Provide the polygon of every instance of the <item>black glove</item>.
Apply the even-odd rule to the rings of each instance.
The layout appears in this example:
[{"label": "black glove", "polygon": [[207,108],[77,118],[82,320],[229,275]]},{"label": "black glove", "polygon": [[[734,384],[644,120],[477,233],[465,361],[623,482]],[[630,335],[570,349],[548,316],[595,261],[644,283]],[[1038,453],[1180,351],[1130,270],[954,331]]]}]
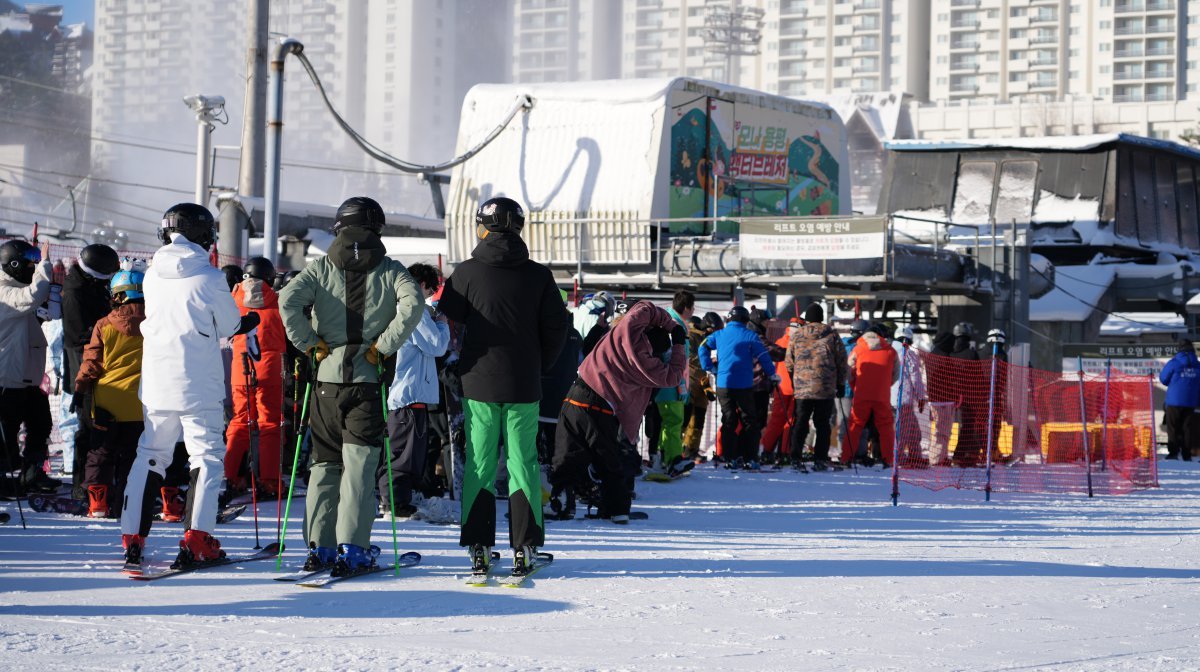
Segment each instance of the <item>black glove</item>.
[{"label": "black glove", "polygon": [[677,324],[672,330],[670,335],[673,345],[685,344],[687,341],[687,334],[683,326]]},{"label": "black glove", "polygon": [[838,385],[836,392],[836,398],[841,399],[845,398],[846,394],[846,390],[844,385]]},{"label": "black glove", "polygon": [[707,388],[704,393],[708,401],[711,402],[718,400],[715,392]]},{"label": "black glove", "polygon": [[238,328],[234,335],[241,335],[246,333],[260,324],[260,318],[257,312],[250,312],[242,317]]}]

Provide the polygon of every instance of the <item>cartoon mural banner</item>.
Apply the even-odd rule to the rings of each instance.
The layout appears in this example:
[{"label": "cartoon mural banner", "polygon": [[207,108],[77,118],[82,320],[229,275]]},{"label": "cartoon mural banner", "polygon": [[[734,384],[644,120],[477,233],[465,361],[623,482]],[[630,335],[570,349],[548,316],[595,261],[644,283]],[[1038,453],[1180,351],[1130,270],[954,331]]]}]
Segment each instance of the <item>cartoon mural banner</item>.
[{"label": "cartoon mural banner", "polygon": [[846,259],[865,259],[880,258],[886,253],[887,221],[885,217],[861,217],[852,219],[841,217],[826,217],[801,220],[745,220],[741,221],[740,254],[741,259],[795,260]]},{"label": "cartoon mural banner", "polygon": [[673,92],[669,121],[671,127],[669,211],[672,218],[701,218],[717,216],[824,216],[842,213],[839,200],[839,165],[836,153],[823,143],[822,136],[835,143],[839,135],[837,118],[822,117],[727,100],[683,90]]}]

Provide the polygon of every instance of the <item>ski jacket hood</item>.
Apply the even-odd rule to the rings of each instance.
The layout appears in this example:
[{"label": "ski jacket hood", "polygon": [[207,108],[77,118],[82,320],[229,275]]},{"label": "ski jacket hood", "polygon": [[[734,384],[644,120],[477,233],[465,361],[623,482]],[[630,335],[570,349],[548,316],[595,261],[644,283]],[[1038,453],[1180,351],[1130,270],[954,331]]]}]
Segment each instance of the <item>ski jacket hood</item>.
[{"label": "ski jacket hood", "polygon": [[516,267],[530,259],[527,245],[517,234],[491,232],[477,244],[472,253],[472,257],[489,266],[500,267]]},{"label": "ski jacket hood", "polygon": [[380,237],[368,229],[360,227],[347,227],[339,233],[327,251],[327,255],[335,267],[341,270],[363,273],[368,272],[380,265],[386,257],[386,250]]},{"label": "ski jacket hood", "polygon": [[173,243],[162,247],[153,255],[152,266],[157,277],[165,279],[177,279],[198,277],[212,271],[218,271],[211,264],[208,252],[179,234],[173,234]]}]

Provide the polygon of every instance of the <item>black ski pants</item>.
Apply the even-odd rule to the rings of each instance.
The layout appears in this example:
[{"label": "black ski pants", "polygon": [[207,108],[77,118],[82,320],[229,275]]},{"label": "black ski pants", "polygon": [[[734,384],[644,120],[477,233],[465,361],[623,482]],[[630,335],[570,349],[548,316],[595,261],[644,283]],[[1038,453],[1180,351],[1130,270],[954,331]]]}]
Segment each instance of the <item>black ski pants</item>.
[{"label": "black ski pants", "polygon": [[[34,470],[41,470],[48,454],[48,442],[52,427],[52,420],[48,398],[37,385],[17,388],[0,388],[0,424],[3,430],[5,468],[9,470],[20,469],[23,479],[27,480]],[[23,452],[19,442],[19,434],[23,423],[26,433]]]},{"label": "black ski pants", "polygon": [[1167,450],[1169,459],[1181,458],[1188,461],[1192,458],[1191,449],[1192,442],[1200,438],[1196,434],[1194,423],[1194,409],[1190,407],[1169,405],[1165,407],[1164,420],[1167,431]]},{"label": "black ski pants", "polygon": [[619,423],[606,401],[578,379],[569,392],[560,412],[554,454],[549,479],[554,490],[574,489],[578,492],[586,492],[592,489],[594,480],[598,480],[600,495],[599,509],[602,517],[626,514],[630,512],[633,481],[639,460],[635,449],[622,438]]},{"label": "black ski pants", "polygon": [[791,453],[795,462],[802,456],[809,429],[810,420],[815,428],[813,451],[814,460],[828,463],[834,410],[835,399],[795,399],[795,421],[791,435]]},{"label": "black ski pants", "polygon": [[377,485],[381,500],[389,509],[391,503],[390,490],[394,490],[396,506],[405,506],[411,503],[413,489],[423,479],[428,448],[428,412],[423,404],[388,410],[387,428],[391,453],[391,489],[389,485],[387,455],[382,455],[377,471]]},{"label": "black ski pants", "polygon": [[740,459],[746,461],[758,459],[758,450],[762,429],[755,399],[755,392],[751,389],[741,389],[719,388],[716,393],[721,410],[720,438],[726,461]]}]

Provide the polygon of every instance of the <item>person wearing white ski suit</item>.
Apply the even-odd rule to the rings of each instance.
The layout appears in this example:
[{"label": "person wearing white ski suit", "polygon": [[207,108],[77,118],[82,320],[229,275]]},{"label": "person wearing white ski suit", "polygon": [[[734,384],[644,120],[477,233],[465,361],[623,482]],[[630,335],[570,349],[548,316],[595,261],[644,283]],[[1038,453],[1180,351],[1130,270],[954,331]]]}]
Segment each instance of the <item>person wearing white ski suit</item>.
[{"label": "person wearing white ski suit", "polygon": [[210,264],[208,251],[175,232],[171,244],[162,246],[154,255],[144,280],[146,318],[141,327],[143,338],[143,362],[139,395],[144,407],[145,428],[138,444],[136,458],[129,475],[121,521],[122,535],[138,534],[144,537],[149,533],[149,516],[143,516],[143,505],[151,505],[171,461],[175,444],[182,439],[186,447],[192,479],[185,528],[213,533],[219,509],[217,500],[224,471],[225,442],[223,438],[225,386],[220,341],[236,334],[242,319],[222,272]]}]

